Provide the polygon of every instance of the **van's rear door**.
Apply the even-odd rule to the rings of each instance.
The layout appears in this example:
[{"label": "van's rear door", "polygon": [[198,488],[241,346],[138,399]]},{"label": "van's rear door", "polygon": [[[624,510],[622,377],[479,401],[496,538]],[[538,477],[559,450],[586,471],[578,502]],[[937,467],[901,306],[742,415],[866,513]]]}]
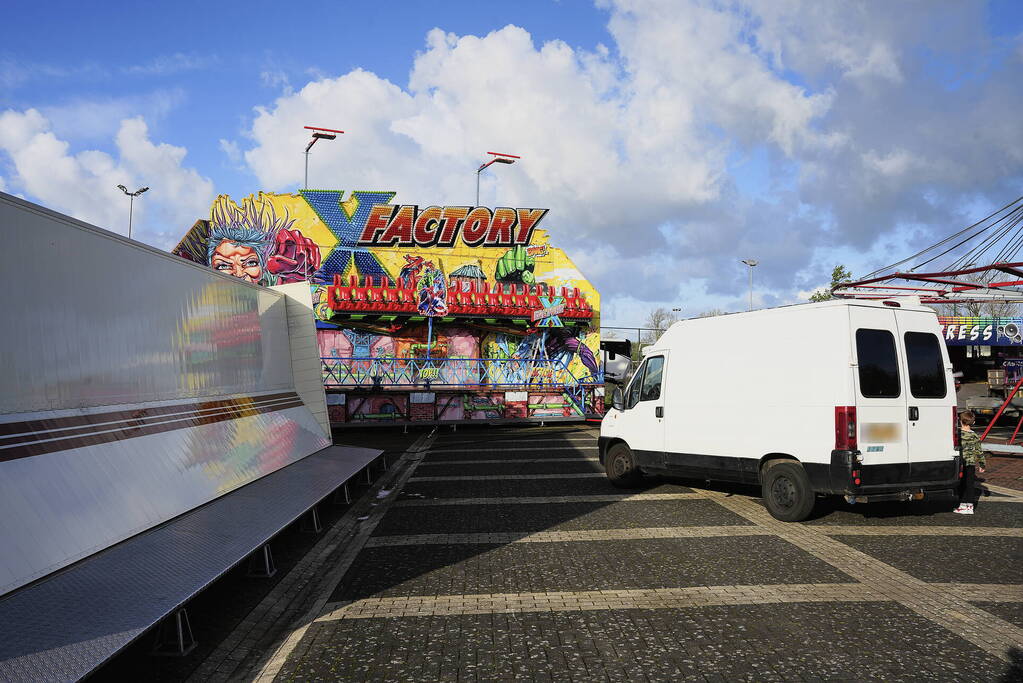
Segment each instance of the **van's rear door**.
[{"label": "van's rear door", "polygon": [[849,309],[851,334],[856,366],[854,374],[858,446],[863,458],[862,483],[864,489],[909,481],[909,459],[906,429],[907,419],[907,393],[904,383],[903,363],[894,311],[875,307],[851,305]]},{"label": "van's rear door", "polygon": [[937,333],[937,324],[934,314],[921,311],[902,311],[895,313],[904,352],[905,384],[907,388],[908,416],[907,438],[911,475],[913,482],[944,481],[957,477],[952,431],[953,427],[952,408],[955,404],[954,385],[950,380],[951,369],[945,346]]}]

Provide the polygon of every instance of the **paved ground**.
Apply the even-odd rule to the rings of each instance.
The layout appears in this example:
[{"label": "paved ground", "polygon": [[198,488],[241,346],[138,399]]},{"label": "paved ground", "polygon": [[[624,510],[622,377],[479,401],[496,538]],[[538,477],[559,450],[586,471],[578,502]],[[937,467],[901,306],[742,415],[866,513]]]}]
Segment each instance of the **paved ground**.
[{"label": "paved ground", "polygon": [[[195,679],[359,680],[1019,680],[1023,674],[1023,496],[994,483],[973,517],[953,515],[946,504],[865,505],[823,504],[805,524],[781,524],[767,514],[752,489],[660,480],[628,494],[607,485],[596,462],[594,430],[568,426],[543,429],[502,428],[445,430],[425,440],[379,484],[383,489],[355,512],[362,517],[348,534],[321,540],[316,549],[319,592],[287,607],[304,614],[282,633],[257,635],[249,623],[250,644],[221,646],[195,674]],[[279,606],[283,598],[269,594],[263,603]],[[287,592],[287,577],[276,590]]]}]

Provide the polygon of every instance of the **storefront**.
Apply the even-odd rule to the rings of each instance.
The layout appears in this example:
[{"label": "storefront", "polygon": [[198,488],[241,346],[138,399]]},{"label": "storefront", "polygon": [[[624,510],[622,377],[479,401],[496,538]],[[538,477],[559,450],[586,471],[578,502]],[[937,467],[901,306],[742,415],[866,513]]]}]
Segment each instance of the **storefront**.
[{"label": "storefront", "polygon": [[1000,317],[939,316],[939,322],[954,370],[963,373],[963,382],[987,382],[989,370],[1004,369],[1006,382],[1015,383],[1023,373],[1023,317]]},{"label": "storefront", "polygon": [[535,208],[396,205],[393,192],[353,192],[308,190],[296,194],[252,194],[238,204],[226,196],[217,197],[208,220],[198,220],[174,250],[177,255],[257,284],[309,281],[313,292],[323,376],[332,423],[542,419],[577,419],[603,411],[603,379],[599,365],[599,295],[562,250],[550,245],[547,232],[539,227],[549,211]]}]

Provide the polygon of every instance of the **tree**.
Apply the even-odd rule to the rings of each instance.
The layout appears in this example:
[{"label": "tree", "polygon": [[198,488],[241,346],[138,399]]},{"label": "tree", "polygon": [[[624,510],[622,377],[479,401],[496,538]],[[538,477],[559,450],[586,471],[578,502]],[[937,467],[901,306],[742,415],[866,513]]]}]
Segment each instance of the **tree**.
[{"label": "tree", "polygon": [[998,301],[974,302],[938,304],[928,304],[935,309],[939,315],[950,316],[991,317],[997,318],[1004,317],[1014,317],[1020,314],[1019,303],[1011,301]]},{"label": "tree", "polygon": [[721,309],[715,308],[702,312],[695,317],[700,318],[715,317],[717,316],[724,315],[727,313]]},{"label": "tree", "polygon": [[649,330],[643,333],[643,341],[646,343],[651,343],[657,340],[668,328],[672,324],[678,320],[678,316],[664,308],[657,308],[650,312],[643,326]]},{"label": "tree", "polygon": [[825,289],[819,289],[813,292],[809,298],[809,302],[818,302],[827,301],[833,299],[832,290],[841,284],[848,282],[852,280],[852,274],[842,265],[836,265],[833,269],[831,276],[831,283],[829,288]]}]

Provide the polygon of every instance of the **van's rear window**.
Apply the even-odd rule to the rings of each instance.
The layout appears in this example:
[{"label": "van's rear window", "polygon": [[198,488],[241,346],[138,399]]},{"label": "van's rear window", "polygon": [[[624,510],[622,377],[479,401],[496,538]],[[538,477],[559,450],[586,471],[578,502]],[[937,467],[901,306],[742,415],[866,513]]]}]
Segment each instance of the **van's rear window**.
[{"label": "van's rear window", "polygon": [[906,332],[904,336],[911,395],[917,398],[944,398],[947,394],[944,366],[937,336],[931,333],[913,332]]},{"label": "van's rear window", "polygon": [[898,398],[901,394],[897,356],[894,336],[888,330],[858,329],[856,333],[856,343],[860,391],[863,396],[869,398]]}]

